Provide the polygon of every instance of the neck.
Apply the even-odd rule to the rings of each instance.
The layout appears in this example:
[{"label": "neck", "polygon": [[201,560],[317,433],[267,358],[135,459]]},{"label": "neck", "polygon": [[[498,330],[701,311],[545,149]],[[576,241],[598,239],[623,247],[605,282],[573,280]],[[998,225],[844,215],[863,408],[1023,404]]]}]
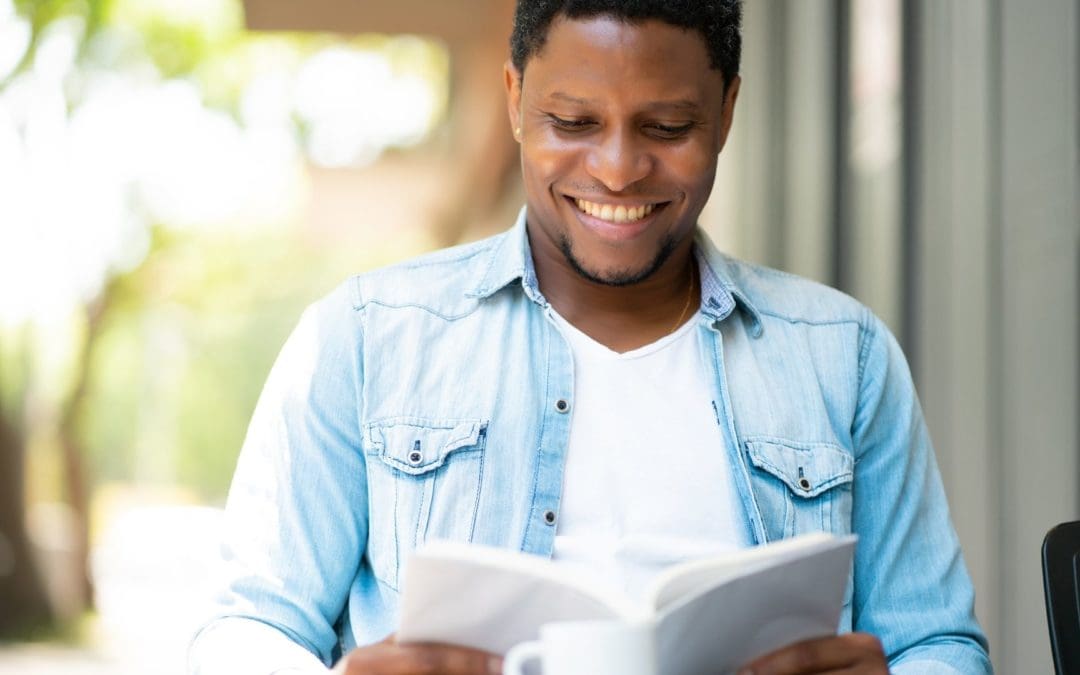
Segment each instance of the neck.
[{"label": "neck", "polygon": [[680,243],[661,267],[643,281],[623,286],[612,286],[589,280],[573,267],[561,252],[546,250],[529,236],[539,288],[547,300],[562,317],[591,338],[617,352],[629,351],[653,342],[673,332],[694,314],[700,302],[700,287],[691,237]]}]

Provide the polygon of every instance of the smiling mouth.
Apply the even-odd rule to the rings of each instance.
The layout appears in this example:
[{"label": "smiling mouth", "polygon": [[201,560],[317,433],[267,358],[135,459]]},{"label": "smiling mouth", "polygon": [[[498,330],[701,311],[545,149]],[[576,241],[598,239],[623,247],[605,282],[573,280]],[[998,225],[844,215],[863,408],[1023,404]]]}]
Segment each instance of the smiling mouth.
[{"label": "smiling mouth", "polygon": [[570,199],[580,211],[597,219],[613,223],[632,223],[647,217],[656,209],[665,206],[666,202],[658,204],[652,203],[636,205],[618,205],[594,203],[580,198]]}]

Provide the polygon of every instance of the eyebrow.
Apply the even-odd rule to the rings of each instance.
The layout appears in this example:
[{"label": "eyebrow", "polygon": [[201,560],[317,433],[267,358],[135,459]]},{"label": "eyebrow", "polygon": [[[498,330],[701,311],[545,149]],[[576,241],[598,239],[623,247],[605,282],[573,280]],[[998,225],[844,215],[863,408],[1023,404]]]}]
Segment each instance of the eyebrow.
[{"label": "eyebrow", "polygon": [[[647,105],[646,108],[651,109],[661,108],[697,111],[702,107],[699,102],[689,99],[679,99],[668,101],[658,101]],[[556,91],[549,94],[550,98],[577,105],[586,106],[593,102],[588,99],[577,97],[561,91]]]},{"label": "eyebrow", "polygon": [[570,103],[581,105],[588,105],[589,100],[573,96],[563,92],[557,91],[550,94],[550,98],[559,100]]}]

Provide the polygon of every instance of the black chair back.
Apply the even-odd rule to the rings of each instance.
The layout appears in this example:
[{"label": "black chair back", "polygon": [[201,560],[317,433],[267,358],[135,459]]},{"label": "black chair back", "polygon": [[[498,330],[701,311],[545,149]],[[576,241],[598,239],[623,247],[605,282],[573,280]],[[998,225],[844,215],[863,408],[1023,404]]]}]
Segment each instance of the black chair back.
[{"label": "black chair back", "polygon": [[1044,588],[1051,646],[1057,675],[1080,675],[1080,521],[1059,524],[1048,532],[1043,542],[1042,553]]}]

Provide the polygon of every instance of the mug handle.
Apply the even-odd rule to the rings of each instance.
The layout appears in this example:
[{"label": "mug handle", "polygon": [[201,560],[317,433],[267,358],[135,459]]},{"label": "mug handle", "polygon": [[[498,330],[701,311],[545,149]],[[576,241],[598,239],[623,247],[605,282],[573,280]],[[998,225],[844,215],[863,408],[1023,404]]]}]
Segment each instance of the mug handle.
[{"label": "mug handle", "polygon": [[503,675],[524,675],[524,666],[529,660],[538,659],[542,656],[542,643],[539,641],[529,641],[518,644],[511,648],[504,658],[503,667]]}]

